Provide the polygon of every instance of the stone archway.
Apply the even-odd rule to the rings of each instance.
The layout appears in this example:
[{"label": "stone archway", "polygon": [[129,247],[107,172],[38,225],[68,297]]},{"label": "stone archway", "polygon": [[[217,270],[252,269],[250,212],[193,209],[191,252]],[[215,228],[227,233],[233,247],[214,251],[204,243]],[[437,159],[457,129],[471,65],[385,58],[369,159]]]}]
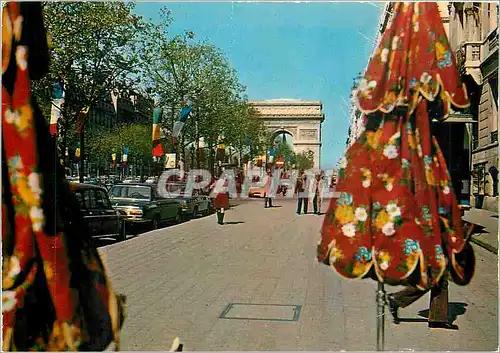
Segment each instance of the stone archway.
[{"label": "stone archway", "polygon": [[325,118],[322,109],[322,105],[321,101],[307,101],[291,99],[275,99],[277,100],[251,101],[248,104],[253,107],[258,113],[260,118],[267,126],[270,132],[277,135],[284,132],[292,138],[294,153],[300,153],[304,152],[312,154],[314,162],[314,168],[319,169],[321,162],[320,158],[322,142],[321,141],[321,125]]}]

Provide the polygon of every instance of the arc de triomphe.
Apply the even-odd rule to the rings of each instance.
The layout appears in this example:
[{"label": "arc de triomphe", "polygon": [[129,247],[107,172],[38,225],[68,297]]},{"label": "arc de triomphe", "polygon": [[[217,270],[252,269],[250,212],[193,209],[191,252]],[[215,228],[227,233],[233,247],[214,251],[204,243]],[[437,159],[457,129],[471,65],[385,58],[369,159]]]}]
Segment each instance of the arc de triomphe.
[{"label": "arc de triomphe", "polygon": [[320,168],[320,158],[322,142],[321,141],[321,125],[325,118],[322,108],[322,101],[310,101],[290,99],[278,99],[274,100],[250,101],[247,103],[258,111],[259,117],[267,126],[269,131],[277,135],[284,132],[292,137],[294,153],[298,153],[305,152],[313,155],[314,163],[314,168]]}]

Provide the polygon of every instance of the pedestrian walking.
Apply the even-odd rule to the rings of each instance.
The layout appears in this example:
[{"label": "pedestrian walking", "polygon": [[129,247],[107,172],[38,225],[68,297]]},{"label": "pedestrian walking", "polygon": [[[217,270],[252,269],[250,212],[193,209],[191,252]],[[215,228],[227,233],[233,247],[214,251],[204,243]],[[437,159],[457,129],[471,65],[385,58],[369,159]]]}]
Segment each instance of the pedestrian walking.
[{"label": "pedestrian walking", "polygon": [[322,171],[316,175],[314,185],[314,194],[313,203],[314,213],[318,215],[322,214],[321,213],[321,207],[323,200],[323,182],[324,176]]},{"label": "pedestrian walking", "polygon": [[224,220],[225,211],[229,209],[230,205],[229,200],[227,189],[228,181],[219,181],[214,182],[211,186],[211,189],[213,189],[213,193],[215,193],[215,197],[213,203],[216,210],[217,222],[220,226],[224,224],[223,220]]},{"label": "pedestrian walking", "polygon": [[272,188],[272,174],[270,170],[269,170],[264,178],[264,194],[265,204],[265,208],[272,207],[273,207],[272,200],[271,190]]},{"label": "pedestrian walking", "polygon": [[304,214],[307,214],[308,210],[308,204],[309,200],[307,196],[306,185],[307,187],[307,178],[306,174],[302,171],[300,171],[296,184],[295,192],[298,198],[297,209],[297,214],[300,215],[302,209]]}]

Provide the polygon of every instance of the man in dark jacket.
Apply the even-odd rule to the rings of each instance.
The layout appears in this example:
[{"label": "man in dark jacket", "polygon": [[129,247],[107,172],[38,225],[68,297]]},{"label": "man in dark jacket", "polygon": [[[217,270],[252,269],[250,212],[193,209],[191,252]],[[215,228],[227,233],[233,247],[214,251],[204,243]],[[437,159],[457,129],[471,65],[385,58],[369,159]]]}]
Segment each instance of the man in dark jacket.
[{"label": "man in dark jacket", "polygon": [[306,188],[307,186],[307,178],[306,174],[302,171],[300,171],[299,176],[297,180],[295,191],[298,197],[297,212],[298,216],[302,213],[301,212],[302,207],[303,209],[304,214],[307,214],[308,210],[308,200]]}]

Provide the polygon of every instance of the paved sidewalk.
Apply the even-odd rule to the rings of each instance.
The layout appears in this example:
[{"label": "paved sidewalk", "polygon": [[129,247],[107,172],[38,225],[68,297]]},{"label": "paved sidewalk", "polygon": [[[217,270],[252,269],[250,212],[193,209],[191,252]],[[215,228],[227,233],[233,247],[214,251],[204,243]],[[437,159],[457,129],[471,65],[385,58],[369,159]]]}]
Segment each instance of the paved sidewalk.
[{"label": "paved sidewalk", "polygon": [[498,253],[498,229],[499,221],[498,214],[487,210],[473,208],[469,211],[466,211],[463,217],[464,221],[477,225],[471,239],[471,241],[495,253]]},{"label": "paved sidewalk", "polygon": [[[168,350],[174,337],[179,335],[186,350],[244,350],[248,351],[271,350],[308,350],[313,351],[344,350],[371,351],[376,349],[375,304],[375,281],[350,281],[341,278],[325,265],[318,264],[315,258],[316,246],[323,217],[310,214],[297,217],[293,200],[277,201],[278,208],[264,209],[263,204],[254,202],[243,203],[227,212],[225,220],[234,224],[218,226],[214,215],[144,234],[129,240],[102,248],[115,290],[127,295],[128,315],[122,334],[122,350]],[[428,296],[401,311],[401,316],[414,320],[396,325],[386,319],[386,350],[496,350],[498,346],[498,301],[497,256],[477,246],[477,273],[471,284],[465,288],[450,284],[450,315],[460,331],[429,330],[424,319],[428,305]],[[219,318],[230,303],[300,305],[300,315],[296,321],[267,321]],[[260,315],[286,316],[279,307],[270,307],[266,312],[260,311]],[[258,315],[255,306],[247,314]],[[399,289],[388,287],[388,291]]]}]

